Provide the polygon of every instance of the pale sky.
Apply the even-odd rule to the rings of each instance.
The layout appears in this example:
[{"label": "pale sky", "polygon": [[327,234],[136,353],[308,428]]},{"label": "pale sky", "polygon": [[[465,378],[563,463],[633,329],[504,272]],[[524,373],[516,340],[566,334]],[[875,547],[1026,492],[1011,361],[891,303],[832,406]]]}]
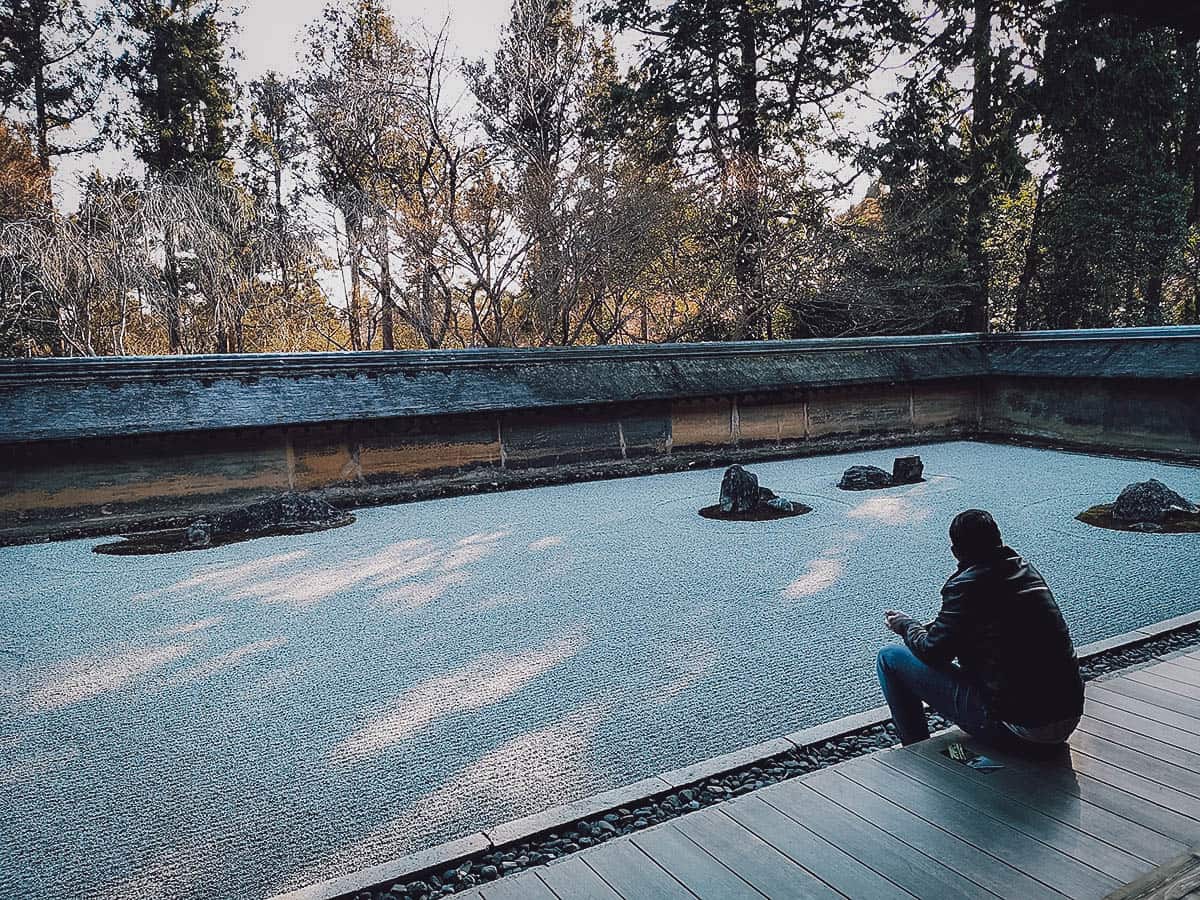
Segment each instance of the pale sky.
[{"label": "pale sky", "polygon": [[[241,28],[234,43],[241,56],[233,64],[243,84],[273,69],[287,76],[296,72],[304,27],[319,16],[327,0],[243,0],[243,10],[238,20]],[[500,29],[511,8],[508,0],[387,0],[401,29],[413,27],[435,32],[450,18],[449,57],[471,60],[491,55],[498,43]],[[108,148],[102,153],[63,158],[56,162],[55,185],[60,209],[72,210],[77,206],[79,196],[78,177],[96,167],[111,175],[129,167],[140,175],[140,168],[128,150]]]},{"label": "pale sky", "polygon": [[[242,84],[271,70],[290,76],[298,69],[304,27],[319,16],[327,0],[243,0],[243,10],[238,19],[241,28],[234,41],[240,57],[233,62]],[[437,32],[449,18],[449,58],[471,60],[491,56],[498,43],[500,31],[510,12],[511,0],[386,0],[400,28]],[[60,159],[54,176],[60,209],[73,209],[78,205],[78,177],[96,167],[110,175],[127,169],[140,176],[140,168],[128,150],[108,149],[102,153]],[[846,127],[851,131],[864,131],[877,113],[877,108],[847,109]],[[872,79],[871,91],[877,98],[895,86],[895,71],[882,71]],[[854,189],[852,200],[860,199],[868,180],[860,178]],[[834,161],[813,158],[821,169]]]},{"label": "pale sky", "polygon": [[[290,75],[297,66],[298,37],[306,24],[317,17],[325,5],[324,0],[246,0],[240,20],[242,29],[237,42],[244,58],[236,63],[243,80],[257,77],[272,69]],[[472,59],[490,55],[497,45],[499,31],[509,12],[510,0],[389,0],[388,4],[400,27],[415,23],[432,31],[438,30],[446,19],[450,18],[451,55]]]}]

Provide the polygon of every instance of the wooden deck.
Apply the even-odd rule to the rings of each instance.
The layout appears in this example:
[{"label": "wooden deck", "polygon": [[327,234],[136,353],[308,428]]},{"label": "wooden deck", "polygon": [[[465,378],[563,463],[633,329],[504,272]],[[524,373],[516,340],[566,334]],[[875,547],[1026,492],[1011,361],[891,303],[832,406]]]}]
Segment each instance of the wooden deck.
[{"label": "wooden deck", "polygon": [[1087,686],[1085,717],[1067,750],[1050,760],[1031,761],[992,751],[965,738],[966,745],[1004,764],[1004,768],[985,774],[948,758],[940,751],[963,735],[954,732],[908,748],[879,752],[773,786],[566,857],[546,866],[490,883],[461,896],[477,900],[655,900],[662,898],[901,898],[1001,897],[1022,900],[1041,897],[1102,898],[1182,857],[1200,843],[1200,651]]}]

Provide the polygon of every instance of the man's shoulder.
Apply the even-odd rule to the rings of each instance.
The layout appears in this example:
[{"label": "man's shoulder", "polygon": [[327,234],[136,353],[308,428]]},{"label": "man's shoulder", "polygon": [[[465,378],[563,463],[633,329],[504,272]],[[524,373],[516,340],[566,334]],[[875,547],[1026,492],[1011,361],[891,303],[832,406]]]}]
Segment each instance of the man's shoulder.
[{"label": "man's shoulder", "polygon": [[943,597],[958,596],[977,590],[993,590],[1004,585],[1028,587],[1031,582],[1044,586],[1045,582],[1040,573],[1030,562],[1014,550],[1005,546],[995,558],[961,567],[948,580],[942,589]]},{"label": "man's shoulder", "polygon": [[989,566],[982,564],[973,564],[961,567],[954,572],[947,581],[942,591],[964,588],[990,576],[992,571]]}]

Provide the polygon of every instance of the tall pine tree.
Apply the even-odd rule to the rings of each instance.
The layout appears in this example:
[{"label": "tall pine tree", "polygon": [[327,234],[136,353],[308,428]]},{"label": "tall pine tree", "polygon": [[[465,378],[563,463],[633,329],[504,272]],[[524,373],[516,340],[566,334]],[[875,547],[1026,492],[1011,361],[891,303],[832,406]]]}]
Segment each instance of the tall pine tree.
[{"label": "tall pine tree", "polygon": [[660,117],[672,123],[674,141],[662,151],[668,155],[680,153],[696,168],[708,173],[722,193],[728,227],[724,241],[740,299],[729,336],[737,338],[769,335],[769,299],[763,290],[763,203],[767,179],[764,167],[794,160],[822,146],[821,118],[833,115],[836,102],[850,89],[864,83],[890,47],[912,38],[912,15],[904,0],[816,0],[800,4],[775,0],[603,0],[595,14],[600,23],[642,35],[637,66],[619,98],[627,115]]},{"label": "tall pine tree", "polygon": [[9,116],[14,110],[22,117],[34,139],[36,154],[43,166],[49,169],[52,158],[63,154],[95,151],[103,141],[103,128],[89,136],[72,133],[72,126],[95,116],[109,62],[103,42],[103,30],[111,23],[108,11],[96,11],[79,0],[0,0],[0,112]]},{"label": "tall pine tree", "polygon": [[[151,179],[181,179],[205,166],[227,167],[232,145],[237,83],[228,61],[227,40],[235,25],[222,16],[221,0],[120,0],[116,7],[123,26],[120,40],[124,50],[116,61],[116,72],[127,86],[136,106],[124,121],[124,132]],[[183,349],[181,319],[184,278],[175,229],[167,222],[164,233],[166,320],[170,353]]]},{"label": "tall pine tree", "polygon": [[1195,222],[1196,149],[1197,145],[1196,43],[1164,27],[1148,29],[1123,15],[1095,19],[1080,0],[1068,0],[1057,8],[1047,35],[1042,100],[1046,137],[1055,184],[1047,201],[1045,267],[1041,274],[1040,323],[1053,327],[1161,324],[1164,274],[1170,260],[1185,244],[1189,222]]}]

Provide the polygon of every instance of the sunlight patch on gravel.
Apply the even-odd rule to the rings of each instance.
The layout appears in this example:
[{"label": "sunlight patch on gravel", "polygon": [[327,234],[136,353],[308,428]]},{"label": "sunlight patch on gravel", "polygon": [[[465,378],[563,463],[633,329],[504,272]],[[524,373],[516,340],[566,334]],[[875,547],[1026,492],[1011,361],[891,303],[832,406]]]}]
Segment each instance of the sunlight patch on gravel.
[{"label": "sunlight patch on gravel", "polygon": [[[169,897],[189,900],[258,895],[373,864],[457,836],[880,704],[874,654],[894,637],[882,626],[881,611],[897,607],[924,621],[935,615],[941,586],[954,568],[946,533],[952,516],[968,506],[992,510],[1011,545],[1031,558],[1052,586],[1079,645],[1196,609],[1198,536],[1105,531],[1074,520],[1077,511],[1113,499],[1126,484],[1155,477],[1187,496],[1200,497],[1200,469],[973,442],[950,443],[750,464],[762,483],[814,507],[808,515],[766,522],[719,522],[696,515],[719,496],[721,468],[460,497],[356,511],[356,524],[326,532],[266,538],[195,552],[135,557],[100,556],[86,540],[0,549],[0,775],[6,791],[0,810],[0,867],[11,896]],[[923,457],[928,482],[858,496],[836,489],[842,469],[914,453]]]}]

